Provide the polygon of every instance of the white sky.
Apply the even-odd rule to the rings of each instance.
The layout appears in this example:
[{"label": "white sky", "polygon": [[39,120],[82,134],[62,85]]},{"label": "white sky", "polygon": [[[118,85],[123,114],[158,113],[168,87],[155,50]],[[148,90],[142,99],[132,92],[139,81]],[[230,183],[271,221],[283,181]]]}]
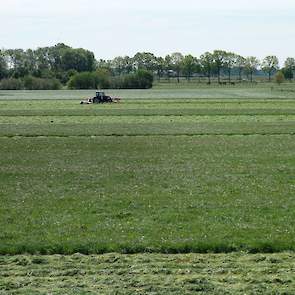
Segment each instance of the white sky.
[{"label": "white sky", "polygon": [[176,51],[192,54],[198,56],[206,51],[217,49],[230,50],[245,56],[254,55],[260,58],[270,54],[276,54],[282,61],[288,56],[295,56],[295,0],[218,0],[184,0],[180,1],[170,0],[150,0],[146,1],[134,0],[12,0],[0,0],[0,48],[36,48],[42,46],[47,46],[62,42],[74,47],[81,47],[94,51],[96,58],[112,58],[119,55],[132,55],[139,51],[149,51],[159,55],[163,55]]}]

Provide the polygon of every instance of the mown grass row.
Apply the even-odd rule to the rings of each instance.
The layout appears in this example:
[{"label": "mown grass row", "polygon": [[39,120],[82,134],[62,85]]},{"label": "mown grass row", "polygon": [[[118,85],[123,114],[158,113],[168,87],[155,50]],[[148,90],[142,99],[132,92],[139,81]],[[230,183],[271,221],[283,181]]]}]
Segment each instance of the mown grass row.
[{"label": "mown grass row", "polygon": [[167,255],[151,254],[129,255],[110,254],[97,256],[93,255],[89,256],[80,255],[64,256],[57,255],[51,256],[0,256],[0,294],[26,295],[39,294],[163,294],[293,294],[295,290],[295,282],[292,270],[295,258],[293,253],[247,255],[243,253],[219,255],[208,254],[204,255],[197,254],[183,255]]},{"label": "mown grass row", "polygon": [[222,109],[216,109],[212,107],[209,109],[204,108],[200,109],[197,108],[193,109],[171,109],[168,107],[165,109],[104,109],[95,108],[86,110],[82,109],[67,110],[59,109],[55,110],[54,108],[50,109],[36,110],[0,110],[0,116],[3,117],[34,116],[38,117],[63,116],[70,116],[68,117],[77,116],[119,116],[117,117],[126,116],[134,117],[139,116],[209,116],[272,116],[276,115],[281,116],[290,116],[295,115],[295,108],[290,108],[282,109],[284,108],[256,109],[253,108],[249,109],[238,109],[234,108]]},{"label": "mown grass row", "polygon": [[176,122],[166,123],[105,123],[95,124],[91,123],[69,124],[58,124],[48,121],[48,124],[1,124],[0,132],[0,136],[5,137],[24,136],[28,137],[45,136],[58,136],[62,137],[73,136],[81,136],[85,137],[90,136],[144,136],[161,135],[165,136],[170,135],[178,136],[185,135],[245,135],[264,135],[295,134],[295,125],[293,121],[281,122],[248,122],[240,123],[218,122],[208,123],[204,122],[196,123],[180,123]]}]

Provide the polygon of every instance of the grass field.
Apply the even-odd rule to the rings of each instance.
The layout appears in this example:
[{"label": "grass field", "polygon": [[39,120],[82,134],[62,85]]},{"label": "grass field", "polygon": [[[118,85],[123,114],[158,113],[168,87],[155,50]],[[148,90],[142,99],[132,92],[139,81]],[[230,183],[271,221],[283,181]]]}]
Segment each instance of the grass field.
[{"label": "grass field", "polygon": [[[31,254],[38,255],[83,253],[87,254],[122,253],[97,256],[66,256],[56,265],[57,256],[0,256],[0,294],[45,294],[50,289],[55,294],[87,294],[97,294],[89,286],[101,286],[101,294],[120,294],[128,291],[140,294],[182,294],[196,291],[226,295],[225,286],[232,286],[234,294],[280,294],[294,289],[294,279],[281,270],[290,271],[295,256],[293,252],[269,255],[262,254],[250,255],[238,252],[257,253],[295,251],[295,94],[292,84],[271,90],[269,84],[255,87],[203,87],[187,89],[158,87],[148,91],[110,91],[124,99],[120,104],[79,106],[79,100],[92,95],[93,91],[19,92],[0,91],[0,254],[15,255]],[[205,260],[207,271],[199,272],[202,267],[195,266],[199,260]],[[130,268],[144,275],[131,280]],[[184,253],[227,253],[239,251],[235,254],[206,255]],[[175,265],[185,268],[188,274],[174,272]],[[108,293],[109,283],[105,276],[112,276],[112,292]],[[61,275],[70,268],[75,278]],[[119,275],[126,281],[126,290],[117,289],[123,284]],[[47,261],[39,267],[37,263],[42,257]],[[231,270],[221,270],[231,261]],[[24,277],[32,269],[29,283]],[[262,268],[256,263],[263,255]],[[97,259],[104,260],[97,270]],[[109,274],[102,270],[116,268]],[[168,253],[183,253],[168,257]],[[165,279],[168,286],[159,284]],[[145,258],[152,265],[144,265]],[[121,254],[139,253],[131,256]],[[159,254],[138,254],[146,252]],[[41,281],[43,288],[37,288]]]}]

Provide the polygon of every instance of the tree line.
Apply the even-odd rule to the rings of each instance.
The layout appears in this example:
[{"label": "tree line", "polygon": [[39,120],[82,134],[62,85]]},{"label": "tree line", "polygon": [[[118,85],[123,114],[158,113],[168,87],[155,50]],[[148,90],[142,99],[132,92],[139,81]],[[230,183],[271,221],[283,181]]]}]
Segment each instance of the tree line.
[{"label": "tree line", "polygon": [[[93,52],[80,48],[76,49],[61,43],[51,47],[43,47],[35,50],[11,49],[0,49],[0,89],[59,89],[65,85],[71,88],[111,87],[120,88],[150,88],[151,80],[150,74],[160,80],[174,78],[179,82],[182,76],[189,81],[195,76],[206,78],[207,83],[211,85],[213,77],[220,85],[225,79],[231,82],[233,77],[239,81],[245,79],[253,83],[256,73],[264,73],[270,82],[273,75],[279,71],[286,79],[293,79],[295,68],[295,58],[289,57],[285,60],[284,65],[280,70],[278,57],[269,55],[260,61],[255,56],[244,57],[238,54],[221,50],[215,50],[211,52],[206,52],[198,57],[189,54],[187,55],[177,52],[160,57],[148,52],[138,52],[133,57],[125,56],[118,56],[111,60],[96,59]],[[146,86],[142,81],[147,81]],[[139,76],[142,80],[138,82]]]}]

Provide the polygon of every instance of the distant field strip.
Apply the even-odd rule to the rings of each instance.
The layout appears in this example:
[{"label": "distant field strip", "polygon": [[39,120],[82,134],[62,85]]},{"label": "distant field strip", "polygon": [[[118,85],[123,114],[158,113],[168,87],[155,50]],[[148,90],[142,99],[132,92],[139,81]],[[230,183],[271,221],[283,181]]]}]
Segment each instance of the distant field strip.
[{"label": "distant field strip", "polygon": [[0,136],[107,136],[114,135],[118,136],[161,135],[195,135],[222,134],[226,135],[273,134],[295,134],[295,101],[289,100],[257,101],[240,100],[220,102],[221,101],[188,101],[181,103],[177,101],[168,103],[164,101],[156,102],[151,101],[139,102],[128,101],[113,105],[101,105],[81,106],[78,101],[45,101],[20,101],[0,101]]}]

